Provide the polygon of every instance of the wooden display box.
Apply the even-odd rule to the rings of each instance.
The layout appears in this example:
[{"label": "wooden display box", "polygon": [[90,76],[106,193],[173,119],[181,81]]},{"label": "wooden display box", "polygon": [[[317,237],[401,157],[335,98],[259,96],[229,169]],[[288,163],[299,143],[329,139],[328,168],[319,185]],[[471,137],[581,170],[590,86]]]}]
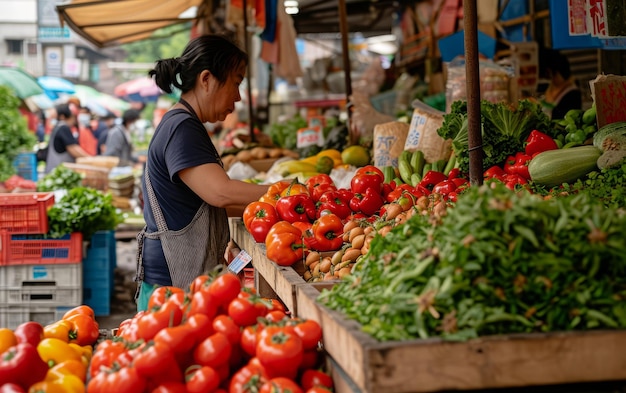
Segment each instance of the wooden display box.
[{"label": "wooden display box", "polygon": [[255,286],[260,295],[269,298],[279,298],[293,315],[297,315],[295,298],[297,285],[306,284],[303,278],[291,267],[278,266],[267,258],[265,244],[256,242],[250,233],[246,230],[242,220],[231,218],[231,224],[232,238],[239,248],[247,252],[252,258],[252,263],[255,269]]},{"label": "wooden display box", "polygon": [[601,331],[503,335],[484,337],[466,342],[447,342],[435,337],[431,339],[381,343],[361,331],[358,322],[347,319],[341,314],[316,303],[321,287],[305,283],[296,287],[296,301],[299,318],[315,319],[322,326],[324,348],[340,369],[332,373],[338,381],[336,393],[354,392],[353,385],[363,392],[382,392],[389,393],[524,387],[544,385],[626,380],[626,352],[623,347],[626,342],[626,331]]}]

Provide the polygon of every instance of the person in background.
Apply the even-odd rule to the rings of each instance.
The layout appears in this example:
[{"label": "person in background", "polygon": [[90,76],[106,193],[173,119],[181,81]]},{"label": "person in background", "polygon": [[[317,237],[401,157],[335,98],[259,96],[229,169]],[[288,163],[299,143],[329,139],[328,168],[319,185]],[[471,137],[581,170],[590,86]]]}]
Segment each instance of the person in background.
[{"label": "person in background", "polygon": [[97,155],[97,147],[98,141],[94,134],[93,130],[91,125],[92,119],[91,111],[86,107],[80,107],[78,112],[77,119],[77,123],[79,136],[78,137],[79,145],[90,155]]},{"label": "person in background", "polygon": [[39,120],[39,121],[36,128],[36,134],[38,142],[44,142],[46,134],[45,130],[46,124],[46,118],[45,113],[43,110],[39,110],[37,113]]},{"label": "person in background", "polygon": [[214,35],[203,35],[190,41],[180,57],[158,60],[149,74],[163,91],[171,94],[173,86],[181,90],[181,98],[162,118],[150,142],[142,184],[146,227],[138,235],[137,282],[138,280],[137,304],[138,310],[145,310],[150,295],[157,286],[171,285],[186,289],[193,279],[226,262],[224,257],[230,237],[227,208],[240,215],[247,204],[258,199],[268,191],[268,185],[251,184],[229,178],[204,123],[222,121],[235,110],[235,103],[241,100],[239,86],[244,78],[248,59],[247,54],[225,37]]},{"label": "person in background", "polygon": [[69,104],[60,104],[55,107],[57,115],[57,120],[56,125],[52,131],[49,141],[49,146],[46,161],[45,173],[48,173],[57,166],[62,163],[67,162],[73,163],[77,157],[85,157],[90,156],[79,144],[71,129],[76,127],[76,118],[70,109]]},{"label": "person in background", "polygon": [[102,148],[106,143],[106,139],[108,134],[108,130],[112,128],[115,124],[116,116],[114,113],[107,111],[104,116],[99,117],[95,131],[94,130],[94,135],[98,141],[97,144],[97,154],[100,155],[104,153]]},{"label": "person in background", "polygon": [[135,122],[140,118],[140,113],[134,109],[130,109],[125,111],[122,117],[122,123],[113,127],[107,132],[106,143],[103,155],[119,157],[119,161],[118,166],[131,166],[139,160],[134,156],[132,143],[131,132]]},{"label": "person in background", "polygon": [[546,50],[540,58],[547,78],[549,78],[550,82],[545,92],[545,96],[542,102],[545,113],[553,119],[563,119],[565,115],[570,109],[582,109],[582,98],[580,90],[571,76],[570,64],[566,56],[555,50]]}]

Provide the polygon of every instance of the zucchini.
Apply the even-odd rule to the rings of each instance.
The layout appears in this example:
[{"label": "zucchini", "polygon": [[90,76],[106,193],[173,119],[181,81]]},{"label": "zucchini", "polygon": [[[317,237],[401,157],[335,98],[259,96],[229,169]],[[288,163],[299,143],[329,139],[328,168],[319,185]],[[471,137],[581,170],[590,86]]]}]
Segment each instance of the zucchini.
[{"label": "zucchini", "polygon": [[565,150],[561,149],[546,151],[538,154],[531,160],[528,166],[530,176],[532,181],[540,185],[548,187],[558,186],[564,183],[571,183],[584,176],[590,172],[597,169],[597,161],[601,154],[599,148],[589,145],[569,148]]}]

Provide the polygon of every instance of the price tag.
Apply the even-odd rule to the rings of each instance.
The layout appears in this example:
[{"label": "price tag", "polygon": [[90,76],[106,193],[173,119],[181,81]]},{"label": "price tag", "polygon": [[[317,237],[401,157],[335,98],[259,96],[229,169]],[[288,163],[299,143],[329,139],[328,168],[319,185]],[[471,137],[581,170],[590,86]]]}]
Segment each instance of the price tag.
[{"label": "price tag", "polygon": [[246,251],[242,250],[233,260],[228,266],[228,268],[232,273],[238,274],[251,262],[252,258]]},{"label": "price tag", "polygon": [[302,148],[314,145],[323,146],[324,144],[323,132],[320,126],[314,126],[310,127],[302,128],[297,131],[297,148]]}]

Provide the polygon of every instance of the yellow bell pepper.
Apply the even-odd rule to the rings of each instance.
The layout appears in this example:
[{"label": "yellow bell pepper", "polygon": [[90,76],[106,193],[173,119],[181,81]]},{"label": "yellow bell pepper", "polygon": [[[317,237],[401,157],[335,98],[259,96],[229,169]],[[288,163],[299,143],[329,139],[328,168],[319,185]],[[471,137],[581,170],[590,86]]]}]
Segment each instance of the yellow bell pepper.
[{"label": "yellow bell pepper", "polygon": [[44,338],[56,338],[61,340],[65,342],[69,342],[72,334],[76,334],[72,332],[73,326],[71,322],[64,320],[60,320],[55,322],[44,327]]},{"label": "yellow bell pepper", "polygon": [[30,393],[85,393],[86,390],[84,381],[82,381],[77,376],[60,374],[58,377],[52,380],[46,380],[33,384],[28,391]]},{"label": "yellow bell pepper", "polygon": [[93,355],[93,347],[89,345],[87,345],[81,346],[75,343],[69,343],[69,346],[76,351],[80,355],[83,362],[87,365],[90,361]]},{"label": "yellow bell pepper", "polygon": [[17,339],[14,333],[11,329],[5,328],[0,328],[0,354],[4,353],[9,348],[18,344]]},{"label": "yellow bell pepper", "polygon": [[42,360],[52,367],[67,360],[74,360],[81,361],[81,354],[78,352],[67,343],[60,339],[56,338],[44,338],[37,346],[37,350]]},{"label": "yellow bell pepper", "polygon": [[73,375],[85,382],[87,374],[87,366],[84,362],[77,360],[67,360],[56,365],[49,369],[44,380],[51,381],[58,379],[64,375]]}]

